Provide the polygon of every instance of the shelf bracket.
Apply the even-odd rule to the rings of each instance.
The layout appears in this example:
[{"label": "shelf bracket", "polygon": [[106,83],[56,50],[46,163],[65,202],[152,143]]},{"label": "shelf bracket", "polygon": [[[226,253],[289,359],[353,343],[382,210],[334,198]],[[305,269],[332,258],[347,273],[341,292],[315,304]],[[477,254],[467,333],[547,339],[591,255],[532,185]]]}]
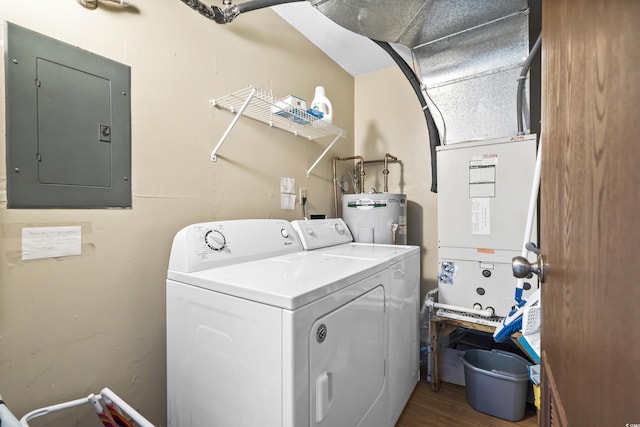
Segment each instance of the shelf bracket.
[{"label": "shelf bracket", "polygon": [[309,177],[311,172],[316,166],[320,161],[328,152],[341,136],[342,136],[344,132],[345,131],[341,130],[329,145],[313,164],[308,170],[306,174],[307,177]]},{"label": "shelf bracket", "polygon": [[217,152],[226,139],[229,134],[250,103],[255,94],[257,89],[253,87],[250,93],[239,110],[238,111],[232,121],[223,135],[213,150],[211,154],[211,161],[217,161]]}]

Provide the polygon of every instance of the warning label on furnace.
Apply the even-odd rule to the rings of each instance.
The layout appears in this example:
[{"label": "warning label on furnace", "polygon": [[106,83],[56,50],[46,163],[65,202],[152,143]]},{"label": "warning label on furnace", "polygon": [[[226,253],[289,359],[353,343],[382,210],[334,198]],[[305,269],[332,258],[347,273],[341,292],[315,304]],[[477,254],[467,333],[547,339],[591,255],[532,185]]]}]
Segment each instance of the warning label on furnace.
[{"label": "warning label on furnace", "polygon": [[472,234],[483,235],[487,235],[491,234],[491,198],[471,198],[471,212]]}]

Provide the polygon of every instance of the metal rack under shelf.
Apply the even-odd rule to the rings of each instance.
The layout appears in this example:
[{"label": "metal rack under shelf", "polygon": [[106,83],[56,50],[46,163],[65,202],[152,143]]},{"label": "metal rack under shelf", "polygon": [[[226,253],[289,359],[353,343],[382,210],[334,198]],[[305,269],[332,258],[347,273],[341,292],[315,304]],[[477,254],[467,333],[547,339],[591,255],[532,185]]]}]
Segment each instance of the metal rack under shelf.
[{"label": "metal rack under shelf", "polygon": [[271,93],[250,85],[249,87],[210,101],[213,106],[234,113],[235,116],[211,154],[211,160],[216,161],[218,151],[241,116],[245,116],[312,141],[327,136],[334,136],[334,139],[308,170],[307,177],[340,137],[346,138],[346,131],[316,117],[299,108],[292,108],[281,99],[274,97]]}]

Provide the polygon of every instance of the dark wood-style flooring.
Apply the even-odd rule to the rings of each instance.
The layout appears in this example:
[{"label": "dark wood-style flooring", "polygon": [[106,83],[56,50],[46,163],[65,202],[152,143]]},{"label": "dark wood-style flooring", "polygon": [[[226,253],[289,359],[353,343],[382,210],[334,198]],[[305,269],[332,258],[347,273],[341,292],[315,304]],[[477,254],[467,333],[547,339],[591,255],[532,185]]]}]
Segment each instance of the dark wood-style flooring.
[{"label": "dark wood-style flooring", "polygon": [[523,426],[534,427],[538,425],[536,410],[533,405],[527,404],[524,420],[517,422],[512,422],[493,417],[474,410],[467,401],[465,388],[451,383],[441,382],[439,392],[432,392],[430,384],[421,380],[416,387],[410,399],[398,421],[395,427],[490,427]]}]

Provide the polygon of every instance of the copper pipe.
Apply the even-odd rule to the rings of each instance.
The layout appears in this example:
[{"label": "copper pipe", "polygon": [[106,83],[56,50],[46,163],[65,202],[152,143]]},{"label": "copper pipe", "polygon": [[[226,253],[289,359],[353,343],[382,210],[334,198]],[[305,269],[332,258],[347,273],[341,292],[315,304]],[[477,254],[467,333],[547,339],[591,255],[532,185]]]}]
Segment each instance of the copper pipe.
[{"label": "copper pipe", "polygon": [[384,192],[387,193],[388,191],[388,176],[389,172],[388,165],[390,163],[398,163],[399,161],[396,157],[387,153],[383,159],[365,161],[364,164],[384,163],[383,176],[384,174]]},{"label": "copper pipe", "polygon": [[364,181],[365,175],[364,162],[364,158],[360,156],[361,158],[360,163],[359,161],[360,173],[360,193],[364,193]]},{"label": "copper pipe", "polygon": [[332,160],[332,170],[333,182],[334,204],[334,218],[338,218],[338,205],[337,196],[338,198],[337,179],[336,160],[335,156]]},{"label": "copper pipe", "polygon": [[365,174],[364,165],[364,160],[363,156],[351,156],[349,157],[333,157],[332,162],[333,183],[334,191],[334,216],[338,217],[338,204],[337,173],[337,161],[358,160],[360,175],[360,193],[364,193],[364,178]]},{"label": "copper pipe", "polygon": [[399,227],[399,224],[395,223],[392,223],[391,225],[392,239],[392,245],[396,245],[397,243],[397,231]]},{"label": "copper pipe", "polygon": [[386,153],[384,157],[384,167],[383,171],[384,179],[384,192],[388,194],[388,176],[389,172],[388,165],[388,160],[390,159],[394,161],[398,161],[397,157],[393,156],[388,153]]},{"label": "copper pipe", "polygon": [[[366,165],[371,164],[384,163],[384,159],[378,159],[376,160],[368,160],[363,163]],[[388,162],[389,163],[398,163],[402,162],[400,160],[394,161],[393,160]]]}]

